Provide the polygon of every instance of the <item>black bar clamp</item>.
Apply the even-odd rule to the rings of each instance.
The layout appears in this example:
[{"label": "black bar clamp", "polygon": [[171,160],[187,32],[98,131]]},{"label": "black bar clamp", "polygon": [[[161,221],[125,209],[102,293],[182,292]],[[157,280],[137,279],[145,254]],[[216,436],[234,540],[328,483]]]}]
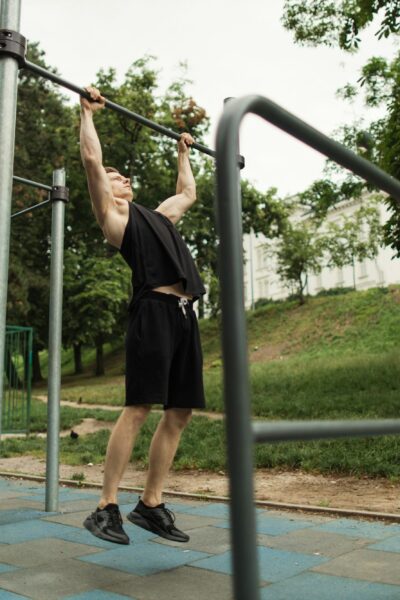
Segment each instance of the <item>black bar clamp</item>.
[{"label": "black bar clamp", "polygon": [[3,55],[10,56],[16,59],[20,68],[23,68],[25,64],[26,48],[26,38],[18,32],[8,29],[0,29],[0,57]]},{"label": "black bar clamp", "polygon": [[50,199],[52,202],[55,201],[62,201],[66,203],[70,202],[69,201],[69,188],[64,186],[59,186],[55,185],[57,186],[52,186],[52,190],[50,193]]}]

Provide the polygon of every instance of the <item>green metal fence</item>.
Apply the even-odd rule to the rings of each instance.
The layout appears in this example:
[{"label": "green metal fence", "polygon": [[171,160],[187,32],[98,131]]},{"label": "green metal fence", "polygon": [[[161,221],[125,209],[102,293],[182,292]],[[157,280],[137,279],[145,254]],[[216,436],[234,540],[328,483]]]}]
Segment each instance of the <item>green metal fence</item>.
[{"label": "green metal fence", "polygon": [[29,327],[7,326],[6,331],[3,384],[3,396],[2,433],[28,433],[30,429],[31,393],[32,367],[32,340],[33,330]]}]

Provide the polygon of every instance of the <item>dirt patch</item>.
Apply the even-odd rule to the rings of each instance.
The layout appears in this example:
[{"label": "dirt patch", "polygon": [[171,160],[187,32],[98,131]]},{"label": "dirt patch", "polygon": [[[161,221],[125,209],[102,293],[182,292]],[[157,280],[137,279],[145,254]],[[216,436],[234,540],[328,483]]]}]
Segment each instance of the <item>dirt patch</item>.
[{"label": "dirt patch", "polygon": [[259,346],[255,345],[251,347],[249,354],[249,362],[265,362],[279,359],[281,360],[285,357],[283,356],[286,346],[287,345],[283,344],[264,344]]}]

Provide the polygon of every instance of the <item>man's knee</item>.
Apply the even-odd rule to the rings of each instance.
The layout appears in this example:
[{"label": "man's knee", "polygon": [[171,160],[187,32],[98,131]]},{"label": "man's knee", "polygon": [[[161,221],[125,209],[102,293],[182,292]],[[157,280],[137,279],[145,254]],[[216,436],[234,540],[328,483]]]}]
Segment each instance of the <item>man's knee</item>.
[{"label": "man's knee", "polygon": [[164,411],[164,418],[168,424],[183,429],[190,422],[192,415],[192,408],[170,408]]},{"label": "man's knee", "polygon": [[146,420],[151,410],[152,405],[141,404],[139,405],[125,406],[123,410],[123,414],[128,418],[135,424],[143,424]]}]

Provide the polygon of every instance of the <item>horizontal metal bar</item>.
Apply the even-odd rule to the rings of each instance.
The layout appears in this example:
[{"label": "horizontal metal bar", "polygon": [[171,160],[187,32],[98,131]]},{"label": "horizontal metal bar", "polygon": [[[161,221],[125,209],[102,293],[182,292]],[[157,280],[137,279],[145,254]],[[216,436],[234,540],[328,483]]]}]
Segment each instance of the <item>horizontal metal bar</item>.
[{"label": "horizontal metal bar", "polygon": [[[106,99],[105,106],[110,109],[132,119],[140,124],[177,141],[181,138],[179,134],[140,115]],[[64,79],[29,61],[25,61],[24,68],[76,93],[90,100],[89,94],[82,88]],[[195,142],[191,147],[202,153],[210,156],[216,158],[216,152],[201,144]]]},{"label": "horizontal metal bar", "polygon": [[254,443],[265,443],[285,441],[323,439],[344,437],[348,436],[352,437],[382,435],[400,434],[400,419],[386,419],[382,420],[347,420],[341,421],[337,420],[333,421],[320,420],[310,421],[288,421],[252,422],[253,439]]},{"label": "horizontal metal bar", "polygon": [[16,183],[20,183],[33,187],[41,189],[52,192],[52,187],[47,185],[30,180],[21,177],[15,176],[13,176],[13,181]]},{"label": "horizontal metal bar", "polygon": [[27,208],[23,209],[22,210],[12,214],[11,219],[21,215],[28,212],[32,212],[34,210],[42,207],[48,204],[52,201],[49,199],[42,202]]}]

